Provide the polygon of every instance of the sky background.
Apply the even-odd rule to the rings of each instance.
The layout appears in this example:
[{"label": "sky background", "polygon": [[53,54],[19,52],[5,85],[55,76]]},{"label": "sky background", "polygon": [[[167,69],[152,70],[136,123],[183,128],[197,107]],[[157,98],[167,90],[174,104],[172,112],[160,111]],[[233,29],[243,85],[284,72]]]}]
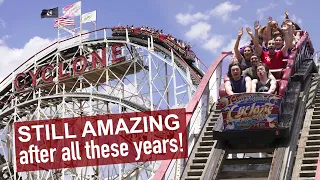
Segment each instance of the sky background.
[{"label": "sky background", "polygon": [[[139,26],[146,25],[159,29],[163,29],[166,34],[170,33],[177,38],[190,42],[194,51],[197,55],[206,65],[210,65],[217,56],[223,51],[231,51],[233,48],[238,28],[248,26],[252,28],[255,20],[259,20],[263,26],[266,24],[268,15],[277,20],[280,24],[284,18],[285,9],[289,11],[289,17],[303,29],[308,31],[313,41],[314,48],[318,51],[320,44],[316,40],[320,35],[316,33],[318,26],[315,18],[320,1],[307,1],[303,2],[295,0],[259,1],[247,0],[225,1],[199,0],[200,1],[184,0],[177,0],[173,1],[165,0],[123,1],[87,0],[82,0],[82,13],[97,10],[97,28],[107,27],[111,27],[119,25],[132,25]],[[60,16],[62,13],[62,8],[70,4],[77,2],[77,0],[56,0],[52,1],[34,0],[30,1],[6,0],[0,0],[0,81],[22,63],[35,53],[52,43],[57,39],[57,29],[53,28],[53,19],[40,19],[41,10],[59,7]],[[245,36],[242,39],[241,44],[246,43],[249,39],[245,32]],[[92,30],[92,26],[86,25],[84,29]]]}]

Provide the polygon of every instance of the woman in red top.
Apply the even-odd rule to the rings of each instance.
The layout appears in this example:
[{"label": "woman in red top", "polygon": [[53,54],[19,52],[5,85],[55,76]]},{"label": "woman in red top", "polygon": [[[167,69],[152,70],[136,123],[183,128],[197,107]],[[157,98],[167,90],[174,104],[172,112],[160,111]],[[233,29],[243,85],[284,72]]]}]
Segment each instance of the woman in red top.
[{"label": "woman in red top", "polygon": [[284,32],[285,46],[283,46],[281,50],[276,52],[275,42],[273,39],[268,41],[267,46],[268,52],[263,51],[258,41],[258,31],[260,27],[259,22],[260,21],[255,21],[254,26],[255,29],[254,42],[255,51],[257,55],[260,55],[261,61],[269,67],[269,69],[277,69],[284,68],[285,64],[282,60],[283,60],[290,46],[290,40],[288,37],[288,28],[292,28],[292,24],[288,23],[288,27],[286,29],[282,29],[283,34]]}]

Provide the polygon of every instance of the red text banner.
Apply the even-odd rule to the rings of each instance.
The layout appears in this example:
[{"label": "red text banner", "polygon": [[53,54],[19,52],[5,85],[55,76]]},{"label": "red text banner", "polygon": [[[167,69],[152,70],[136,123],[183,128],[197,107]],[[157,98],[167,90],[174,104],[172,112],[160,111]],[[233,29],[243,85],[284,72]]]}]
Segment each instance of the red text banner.
[{"label": "red text banner", "polygon": [[185,109],[172,109],[166,110],[103,115],[47,120],[38,120],[14,123],[16,163],[16,170],[19,172],[79,167],[139,162],[184,158],[188,158],[188,147],[186,125],[186,114]]}]

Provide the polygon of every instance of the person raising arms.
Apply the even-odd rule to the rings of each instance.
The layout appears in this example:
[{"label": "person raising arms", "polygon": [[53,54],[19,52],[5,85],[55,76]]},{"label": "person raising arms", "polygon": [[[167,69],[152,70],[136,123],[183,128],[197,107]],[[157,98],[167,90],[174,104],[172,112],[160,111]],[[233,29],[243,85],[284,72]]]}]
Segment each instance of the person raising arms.
[{"label": "person raising arms", "polygon": [[261,45],[259,44],[258,37],[258,31],[260,27],[259,22],[260,21],[255,21],[254,26],[255,31],[254,38],[254,45],[256,54],[261,57],[261,61],[269,67],[269,69],[279,69],[284,67],[285,65],[286,64],[282,61],[288,50],[290,46],[290,38],[288,38],[288,29],[282,29],[284,34],[285,44],[279,51],[276,51],[275,42],[273,39],[268,41],[267,46],[268,52],[263,51]]},{"label": "person raising arms", "polygon": [[238,33],[238,37],[235,43],[234,50],[236,59],[237,59],[241,66],[242,70],[246,70],[244,69],[251,67],[251,63],[250,59],[253,53],[253,50],[251,46],[250,45],[245,47],[244,50],[244,56],[240,53],[239,46],[240,40],[243,34],[243,28],[239,28]]}]

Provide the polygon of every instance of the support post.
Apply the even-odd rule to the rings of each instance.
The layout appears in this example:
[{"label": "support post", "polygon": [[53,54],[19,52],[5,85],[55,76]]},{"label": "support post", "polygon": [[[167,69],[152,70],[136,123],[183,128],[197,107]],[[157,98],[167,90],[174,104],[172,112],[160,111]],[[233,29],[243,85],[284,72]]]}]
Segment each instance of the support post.
[{"label": "support post", "polygon": [[152,60],[150,52],[150,38],[148,38],[148,54],[149,70],[149,85],[150,101],[150,110],[152,111],[154,110],[153,103],[153,96],[152,87],[153,85],[152,80],[153,82],[152,75]]},{"label": "support post", "polygon": [[171,54],[172,70],[173,86],[174,86],[173,89],[174,105],[176,107],[178,106],[177,97],[177,91],[176,93],[177,86],[175,74],[176,67],[175,67],[176,65],[174,59],[174,55],[172,50],[171,49]]}]

